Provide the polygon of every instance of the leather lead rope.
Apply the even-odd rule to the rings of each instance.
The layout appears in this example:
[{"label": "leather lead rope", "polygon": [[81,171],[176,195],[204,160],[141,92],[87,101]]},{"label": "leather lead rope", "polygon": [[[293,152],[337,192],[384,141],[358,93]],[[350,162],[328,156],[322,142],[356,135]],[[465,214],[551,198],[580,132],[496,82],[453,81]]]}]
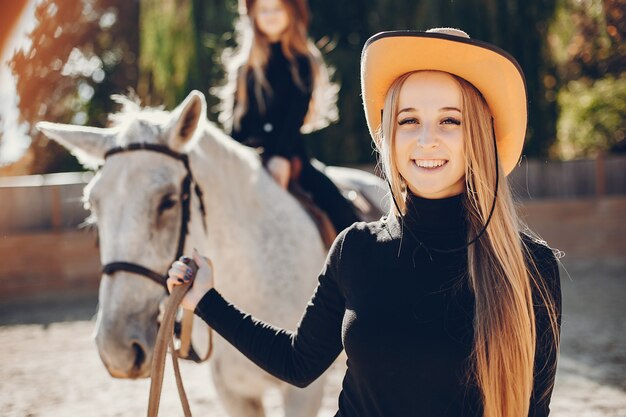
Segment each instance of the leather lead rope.
[{"label": "leather lead rope", "polygon": [[191,283],[187,283],[174,287],[169,297],[157,336],[153,356],[151,371],[151,382],[147,417],[157,417],[159,408],[164,375],[165,359],[169,347],[171,354],[176,381],[180,399],[185,417],[191,417],[191,413],[187,396],[183,385],[178,362],[178,355],[175,349],[173,339],[173,335],[176,312],[181,301],[185,294],[189,289]]},{"label": "leather lead rope", "polygon": [[[178,352],[175,348],[174,343],[174,326],[177,310],[184,296],[191,286],[193,281],[193,277],[191,281],[174,287],[166,305],[162,322],[157,335],[153,356],[151,371],[151,382],[148,409],[148,417],[157,417],[159,408],[164,375],[165,357],[169,348],[171,354],[173,367],[178,391],[185,417],[191,417],[191,412],[188,399],[185,391],[180,372],[178,360]],[[193,260],[189,260],[187,263],[193,272],[192,274],[194,278],[198,268]],[[211,355],[212,351],[212,347],[211,332],[209,336],[210,349],[207,357]]]}]

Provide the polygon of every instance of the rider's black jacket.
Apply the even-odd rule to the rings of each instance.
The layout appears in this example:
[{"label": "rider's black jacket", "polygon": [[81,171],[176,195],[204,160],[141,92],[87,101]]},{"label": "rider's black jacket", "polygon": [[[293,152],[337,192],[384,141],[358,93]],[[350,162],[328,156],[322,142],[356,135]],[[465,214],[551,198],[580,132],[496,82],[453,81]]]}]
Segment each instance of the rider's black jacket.
[{"label": "rider's black jacket", "polygon": [[[340,191],[321,169],[311,164],[300,129],[308,111],[312,94],[313,78],[311,63],[306,56],[294,56],[295,68],[284,54],[280,43],[270,44],[270,56],[265,71],[266,80],[270,88],[270,92],[262,91],[263,103],[258,102],[256,92],[256,85],[252,73],[247,74],[247,87],[248,105],[245,113],[241,119],[239,127],[233,126],[232,136],[239,142],[261,150],[265,161],[274,156],[281,156],[288,159],[297,156],[302,164],[302,168],[298,181],[302,188],[309,193],[316,205],[326,212],[338,233],[358,220],[354,208],[343,196]],[[297,80],[294,72],[297,68]]]}]

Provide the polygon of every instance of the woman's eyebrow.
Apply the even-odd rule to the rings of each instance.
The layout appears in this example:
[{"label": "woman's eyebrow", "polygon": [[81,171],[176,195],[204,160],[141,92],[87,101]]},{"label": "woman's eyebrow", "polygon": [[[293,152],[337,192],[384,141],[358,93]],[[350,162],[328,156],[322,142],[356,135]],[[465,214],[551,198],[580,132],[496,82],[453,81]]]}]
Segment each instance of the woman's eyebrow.
[{"label": "woman's eyebrow", "polygon": [[[454,111],[461,112],[461,110],[459,108],[455,107],[443,107],[439,109],[440,112],[445,111]],[[398,111],[398,115],[404,112],[416,112],[418,111],[414,108],[410,107],[408,108],[404,108]]]}]

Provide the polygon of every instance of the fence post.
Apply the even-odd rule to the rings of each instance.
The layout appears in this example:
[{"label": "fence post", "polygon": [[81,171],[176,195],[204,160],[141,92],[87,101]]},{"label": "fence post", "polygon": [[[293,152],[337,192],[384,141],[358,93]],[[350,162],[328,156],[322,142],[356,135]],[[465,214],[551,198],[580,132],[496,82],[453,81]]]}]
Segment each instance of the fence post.
[{"label": "fence post", "polygon": [[595,177],[596,179],[595,183],[596,193],[596,197],[603,197],[606,193],[606,180],[605,159],[605,155],[604,151],[600,151],[597,156],[595,162]]},{"label": "fence post", "polygon": [[51,225],[53,230],[57,231],[61,228],[62,218],[61,203],[60,190],[60,186],[56,185],[52,185],[50,188],[51,198]]}]

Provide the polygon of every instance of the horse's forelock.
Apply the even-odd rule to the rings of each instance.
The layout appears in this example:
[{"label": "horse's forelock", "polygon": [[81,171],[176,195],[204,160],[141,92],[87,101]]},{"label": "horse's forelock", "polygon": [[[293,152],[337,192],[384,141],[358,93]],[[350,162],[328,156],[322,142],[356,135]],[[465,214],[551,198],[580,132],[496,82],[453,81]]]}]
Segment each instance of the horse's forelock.
[{"label": "horse's forelock", "polygon": [[112,126],[115,127],[132,124],[133,121],[139,120],[160,126],[166,122],[171,112],[164,110],[164,106],[152,107],[142,107],[138,98],[134,96],[129,96],[117,94],[110,96],[112,100],[121,106],[120,110],[117,112],[109,114],[108,119]]},{"label": "horse's forelock", "polygon": [[121,109],[117,113],[112,113],[107,117],[112,127],[118,128],[124,133],[118,136],[118,145],[123,146],[131,143],[138,142],[160,143],[165,139],[161,137],[164,127],[169,119],[170,112],[164,110],[163,106],[155,107],[142,107],[139,100],[136,96],[116,95],[112,95],[111,99],[120,105]]}]

